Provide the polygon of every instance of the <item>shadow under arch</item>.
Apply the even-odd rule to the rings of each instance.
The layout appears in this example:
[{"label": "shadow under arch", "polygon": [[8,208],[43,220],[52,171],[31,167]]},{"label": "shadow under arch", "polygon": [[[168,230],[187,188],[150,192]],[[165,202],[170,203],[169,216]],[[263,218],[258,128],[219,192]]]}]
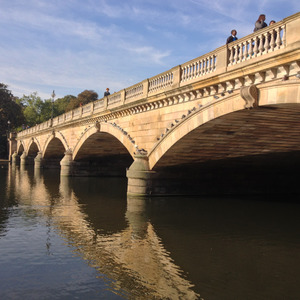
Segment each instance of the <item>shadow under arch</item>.
[{"label": "shadow under arch", "polygon": [[91,127],[88,127],[82,135],[74,149],[73,154],[74,169],[73,176],[118,176],[125,177],[127,168],[133,163],[133,154],[134,146],[132,146],[128,138],[110,124],[102,123]]},{"label": "shadow under arch", "polygon": [[52,131],[51,134],[49,134],[43,147],[42,151],[44,156],[46,152],[48,149],[50,142],[51,144],[54,139],[61,141],[60,142],[63,146],[66,151],[69,147],[63,135],[59,132]]},{"label": "shadow under arch", "polygon": [[216,102],[211,102],[192,113],[184,119],[177,125],[170,130],[168,132],[151,150],[148,155],[149,159],[149,167],[151,171],[159,161],[165,154],[174,145],[178,142],[184,137],[194,130],[207,123],[224,115],[229,114],[236,111],[244,110],[245,103],[239,94],[234,94],[236,95],[229,96]]},{"label": "shadow under arch", "polygon": [[33,139],[32,139],[28,146],[27,155],[27,160],[30,161],[30,164],[33,164],[34,160],[37,155],[40,150],[41,152],[41,150],[38,143]]},{"label": "shadow under arch", "polygon": [[128,139],[127,135],[126,135],[121,132],[111,124],[106,122],[101,122],[103,123],[95,124],[94,126],[90,127],[87,128],[80,138],[78,142],[75,146],[73,152],[73,160],[77,160],[79,155],[78,153],[82,148],[83,145],[92,135],[102,133],[106,133],[112,136],[120,142],[132,157],[133,159],[135,149],[134,144]]},{"label": "shadow under arch", "polygon": [[23,155],[21,154],[25,151],[25,147],[23,141],[21,140],[19,144],[17,150],[17,154],[19,155]]},{"label": "shadow under arch", "polygon": [[[250,110],[243,109],[227,110],[227,113],[211,115],[211,119],[203,122],[204,112],[198,111],[182,122],[182,128],[178,127],[178,131],[170,132],[156,149],[149,154],[153,156],[151,167],[156,173],[152,180],[154,194],[246,194],[278,194],[282,193],[299,194],[296,176],[293,175],[300,166],[300,104],[294,92],[289,93],[286,91],[283,98],[266,99],[264,93],[261,94],[261,100],[264,104]],[[154,154],[157,160],[153,162]],[[234,102],[239,101],[238,96]]]},{"label": "shadow under arch", "polygon": [[64,156],[65,155],[65,151],[67,150],[65,141],[62,139],[56,136],[56,134],[52,134],[48,139],[46,143],[45,144],[43,152],[43,167],[46,168],[60,168],[60,162]]}]

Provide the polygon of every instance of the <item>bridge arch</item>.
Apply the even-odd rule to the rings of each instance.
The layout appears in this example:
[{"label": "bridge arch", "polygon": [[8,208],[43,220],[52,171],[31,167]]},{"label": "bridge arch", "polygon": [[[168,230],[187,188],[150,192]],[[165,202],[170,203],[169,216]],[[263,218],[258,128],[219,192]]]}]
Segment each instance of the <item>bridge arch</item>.
[{"label": "bridge arch", "polygon": [[97,121],[95,124],[86,128],[74,148],[73,153],[73,175],[76,176],[125,176],[126,169],[129,168],[133,161],[133,155],[134,147],[128,138],[129,137],[114,124],[104,122],[100,124]]},{"label": "bridge arch", "polygon": [[[45,143],[43,147],[43,156],[44,156],[48,148],[50,143],[53,144],[53,140],[54,141],[60,145],[61,142],[62,146],[63,144],[64,151],[65,151],[69,148],[65,138],[64,138],[62,134],[58,132],[52,131],[47,138]],[[60,141],[60,142],[59,144],[58,141]]]},{"label": "bridge arch", "polygon": [[40,150],[39,143],[36,139],[32,138],[28,146],[27,153],[27,159],[32,165],[33,163],[35,158]]},{"label": "bridge arch", "polygon": [[168,132],[152,149],[149,154],[149,167],[151,171],[158,162],[173,145],[180,141],[183,137],[187,135],[192,131],[206,123],[227,114],[244,109],[245,103],[239,94],[235,94],[222,99],[217,102],[211,102],[206,105],[199,107],[193,112],[180,121],[180,123],[168,131]]},{"label": "bridge arch", "polygon": [[60,162],[64,156],[67,149],[67,145],[64,139],[59,135],[54,132],[48,137],[48,138],[44,146],[43,155],[43,166],[47,168],[60,168]]},{"label": "bridge arch", "polygon": [[36,153],[41,151],[40,143],[39,142],[36,138],[32,138],[28,146],[27,154],[28,152],[28,154],[31,153]]},{"label": "bridge arch", "polygon": [[80,152],[83,151],[83,145],[87,146],[87,143],[91,143],[92,148],[94,146],[93,142],[96,137],[105,136],[105,134],[112,140],[118,140],[119,142],[128,153],[132,157],[134,157],[134,153],[135,149],[134,144],[130,140],[126,134],[111,123],[104,122],[102,123],[97,123],[91,127],[87,127],[85,131],[80,138],[78,142],[75,146],[73,152],[73,160],[79,160]]},{"label": "bridge arch", "polygon": [[24,143],[21,139],[18,144],[17,151],[17,153],[19,156],[23,154],[22,153],[26,150],[25,149]]},{"label": "bridge arch", "polygon": [[[299,79],[295,80],[275,82],[270,84],[263,84],[259,87],[259,91],[258,107],[253,110],[245,110],[245,102],[239,93],[212,102],[195,111],[170,130],[152,149],[149,154],[149,166],[151,170],[156,167],[157,164],[162,158],[176,143],[181,143],[179,142],[194,130],[198,129],[204,125],[210,123],[214,126],[219,122],[223,122],[223,117],[230,114],[235,114],[239,111],[240,118],[248,118],[254,122],[256,118],[260,119],[262,116],[257,111],[264,109],[269,109],[268,114],[273,110],[274,121],[277,117],[275,111],[282,112],[286,117],[284,118],[288,119],[288,114],[294,112],[297,115],[300,102],[300,84]],[[290,111],[285,105],[293,105]],[[276,120],[273,126],[276,127]],[[244,126],[241,121],[240,126]],[[233,119],[239,117],[236,115]],[[269,135],[273,135],[271,131]],[[208,128],[210,125],[206,125]]]}]

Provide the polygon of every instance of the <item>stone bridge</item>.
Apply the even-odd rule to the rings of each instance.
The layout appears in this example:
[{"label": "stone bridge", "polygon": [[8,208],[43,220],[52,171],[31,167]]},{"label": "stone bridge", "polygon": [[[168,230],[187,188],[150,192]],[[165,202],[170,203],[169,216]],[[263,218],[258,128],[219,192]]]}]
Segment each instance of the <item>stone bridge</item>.
[{"label": "stone bridge", "polygon": [[248,190],[255,192],[297,191],[297,184],[292,173],[299,166],[300,156],[300,12],[277,23],[199,57],[109,96],[68,112],[53,119],[18,133],[10,135],[10,155],[12,164],[34,164],[35,168],[60,168],[61,176],[128,176],[128,195],[193,194],[212,192],[240,192]]}]

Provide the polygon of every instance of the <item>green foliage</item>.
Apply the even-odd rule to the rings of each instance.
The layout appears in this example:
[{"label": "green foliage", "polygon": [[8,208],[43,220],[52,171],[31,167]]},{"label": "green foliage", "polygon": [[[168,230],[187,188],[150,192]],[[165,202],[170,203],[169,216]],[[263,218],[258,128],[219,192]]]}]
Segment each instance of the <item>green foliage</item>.
[{"label": "green foliage", "polygon": [[78,99],[74,96],[72,95],[68,95],[62,98],[58,98],[54,103],[54,116],[60,115],[66,112],[68,110],[66,110],[71,101],[75,101],[73,100]]},{"label": "green foliage", "polygon": [[42,100],[38,95],[36,91],[28,96],[24,95],[20,98],[14,97],[11,92],[7,89],[7,85],[0,83],[0,155],[4,153],[6,154],[6,143],[8,128],[8,121],[10,121],[10,129],[21,129],[23,124],[30,127],[43,122],[62,114],[65,112],[94,101],[98,99],[98,94],[92,90],[85,90],[76,97],[71,95],[56,99],[53,103],[53,99]]},{"label": "green foliage", "polygon": [[6,154],[7,148],[7,135],[9,131],[13,130],[17,127],[21,125],[25,120],[22,111],[22,107],[18,103],[18,99],[13,96],[10,90],[7,89],[7,85],[0,83],[0,157],[6,157],[7,153]]},{"label": "green foliage", "polygon": [[[43,106],[45,106],[45,102],[38,96],[36,92],[35,92],[28,96],[24,95],[23,96],[20,100],[21,103],[24,108],[23,110],[24,116],[25,116],[27,125],[32,126],[33,126],[44,121],[44,117],[48,117],[49,120],[49,114],[47,111],[47,116],[43,116],[42,112],[43,113],[48,110]],[[51,108],[50,110],[50,118],[51,116]],[[46,105],[48,108],[49,110],[49,105]]]},{"label": "green foliage", "polygon": [[98,99],[98,95],[95,91],[91,90],[85,90],[79,94],[78,95],[77,97],[83,105],[88,103],[91,102],[96,101]]},{"label": "green foliage", "polygon": [[10,129],[12,129],[21,125],[25,120],[22,111],[22,107],[17,103],[16,98],[12,95],[11,91],[7,89],[7,85],[0,83],[0,135],[5,134],[8,128],[8,120],[10,123]]},{"label": "green foliage", "polygon": [[69,104],[66,108],[66,111],[69,111],[74,109],[82,105],[84,105],[90,102],[92,102],[98,99],[98,95],[95,91],[91,90],[86,90],[78,94],[77,98],[72,98]]}]

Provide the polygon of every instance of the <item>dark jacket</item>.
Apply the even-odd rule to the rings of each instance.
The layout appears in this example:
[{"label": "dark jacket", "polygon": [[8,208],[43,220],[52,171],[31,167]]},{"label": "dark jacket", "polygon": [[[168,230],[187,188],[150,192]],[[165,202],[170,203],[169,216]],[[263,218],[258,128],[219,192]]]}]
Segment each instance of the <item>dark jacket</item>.
[{"label": "dark jacket", "polygon": [[231,35],[231,36],[228,37],[226,43],[227,44],[232,42],[238,39],[235,35],[235,37]]},{"label": "dark jacket", "polygon": [[267,27],[267,24],[265,22],[261,21],[256,21],[254,31],[253,29],[254,32],[265,27]]}]

